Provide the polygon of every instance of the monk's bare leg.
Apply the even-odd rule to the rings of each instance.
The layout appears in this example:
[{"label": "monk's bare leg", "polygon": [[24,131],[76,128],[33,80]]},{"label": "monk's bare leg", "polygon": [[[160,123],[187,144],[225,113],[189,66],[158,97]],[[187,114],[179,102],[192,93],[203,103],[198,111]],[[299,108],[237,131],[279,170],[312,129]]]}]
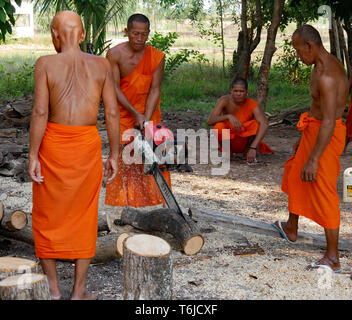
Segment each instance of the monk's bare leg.
[{"label": "monk's bare leg", "polygon": [[[335,229],[324,229],[327,243],[327,246],[326,251],[323,257],[323,258],[316,262],[316,265],[325,265],[329,266],[332,270],[336,271],[340,269],[339,254],[338,250],[339,228]],[[306,270],[309,270],[318,268],[319,267],[314,267],[310,265],[306,267]]]},{"label": "monk's bare leg", "polygon": [[[287,221],[288,222],[282,222],[281,225],[287,237],[290,241],[294,242],[297,240],[298,234],[298,224],[299,216],[292,213],[289,213],[289,217]],[[274,224],[279,228],[279,225],[277,220]]]},{"label": "monk's bare leg", "polygon": [[97,296],[93,294],[86,291],[86,280],[90,263],[90,259],[76,259],[75,262],[75,277],[74,284],[71,297],[71,300],[95,300]]},{"label": "monk's bare leg", "polygon": [[58,285],[58,281],[56,267],[56,259],[40,259],[41,266],[45,275],[47,276],[48,280],[51,297],[52,300],[57,300],[61,299],[62,296]]}]

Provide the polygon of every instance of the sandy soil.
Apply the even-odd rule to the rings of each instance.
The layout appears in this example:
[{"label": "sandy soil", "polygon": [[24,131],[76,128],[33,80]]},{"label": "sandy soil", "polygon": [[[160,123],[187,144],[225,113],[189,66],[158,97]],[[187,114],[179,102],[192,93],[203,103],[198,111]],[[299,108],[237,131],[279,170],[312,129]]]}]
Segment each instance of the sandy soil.
[{"label": "sandy soil", "polygon": [[[245,227],[200,216],[197,219],[206,242],[200,253],[191,257],[184,255],[177,246],[172,243],[172,256],[174,264],[173,279],[173,299],[248,299],[252,300],[261,299],[268,300],[325,299],[352,300],[352,250],[340,251],[342,274],[333,274],[327,270],[304,271],[305,266],[319,259],[324,251],[324,245],[300,243],[289,245],[275,233],[261,233]],[[280,189],[284,163],[289,158],[292,143],[299,134],[294,126],[283,126],[270,129],[264,141],[275,150],[275,154],[262,156],[263,165],[249,166],[241,159],[232,160],[229,174],[224,177],[210,176],[212,165],[193,165],[194,173],[172,173],[173,191],[180,205],[185,208],[193,207],[220,212],[232,216],[241,216],[257,221],[271,223],[278,219],[287,220],[287,197]],[[123,299],[123,261],[117,258],[109,263],[91,265],[88,276],[88,288],[98,294],[98,298],[104,300]],[[17,183],[12,178],[0,177],[0,199],[9,210],[19,208],[31,213],[31,183]],[[11,255],[36,259],[32,246],[9,239],[0,239],[0,255]],[[64,299],[69,299],[74,269],[71,263],[59,261],[57,266]],[[341,202],[341,226],[340,233],[342,239],[352,240],[352,215],[351,204]],[[229,248],[258,244],[265,251],[263,255],[256,254],[247,256],[234,255]],[[341,171],[337,186],[338,192],[342,200],[342,172],[351,165],[352,144],[341,158]],[[171,112],[164,115],[164,124],[172,129],[185,119],[185,113]],[[322,228],[305,218],[300,218],[300,231],[315,234],[323,234]],[[189,112],[186,117],[193,128],[202,128],[204,116]],[[105,188],[101,189],[99,209],[101,213],[112,213],[115,209],[104,205]],[[106,137],[105,132],[101,131],[103,142]]]}]

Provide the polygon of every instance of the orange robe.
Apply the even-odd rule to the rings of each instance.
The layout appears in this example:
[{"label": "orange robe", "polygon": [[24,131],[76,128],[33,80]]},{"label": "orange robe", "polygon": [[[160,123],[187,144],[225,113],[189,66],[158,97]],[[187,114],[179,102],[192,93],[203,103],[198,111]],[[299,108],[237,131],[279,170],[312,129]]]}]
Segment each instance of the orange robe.
[{"label": "orange robe", "polygon": [[352,94],[351,97],[348,112],[346,119],[346,137],[352,140]]},{"label": "orange robe", "polygon": [[39,159],[44,180],[41,184],[33,183],[32,229],[34,237],[36,257],[41,258],[86,259],[94,257],[96,246],[98,223],[98,203],[103,173],[103,166],[101,154],[101,139],[96,126],[71,126],[48,122],[46,130],[39,151]]},{"label": "orange robe", "polygon": [[314,146],[322,121],[308,116],[308,112],[304,112],[301,116],[297,126],[302,133],[300,143],[295,155],[286,162],[284,172],[282,184],[282,190],[288,194],[288,208],[291,213],[307,217],[327,229],[335,229],[339,227],[340,223],[340,218],[339,197],[336,190],[336,186],[340,168],[340,156],[344,149],[346,132],[346,128],[341,118],[337,120],[333,136],[320,158],[318,170],[315,183],[302,182],[301,177],[301,171],[309,157]]},{"label": "orange robe", "polygon": [[[138,207],[158,205],[165,202],[156,184],[152,175],[145,175],[143,172],[143,165],[139,164],[125,164],[120,157],[119,162],[119,171],[115,179],[107,185],[106,190],[105,204],[113,206],[124,206]],[[143,114],[145,113],[146,103],[150,87],[152,80],[153,74],[164,56],[162,52],[149,45],[147,45],[142,59],[136,68],[128,75],[120,80],[120,88],[130,102],[137,110]],[[123,134],[125,130],[133,128],[135,124],[135,119],[123,106],[119,105],[120,113],[120,140],[123,144],[129,142],[122,139]],[[160,97],[156,107],[150,120],[157,124],[161,124]],[[170,172],[162,172],[170,187],[171,185]]]},{"label": "orange robe", "polygon": [[[253,113],[255,108],[260,105],[254,100],[248,97],[246,101],[233,115],[242,123],[242,127],[240,131],[235,130],[229,120],[224,121],[216,123],[213,128],[218,130],[218,139],[221,152],[222,151],[221,147],[223,138],[222,135],[222,129],[230,129],[230,144],[232,153],[242,153],[244,152],[248,142],[248,137],[256,135],[259,127],[259,123],[253,118]],[[260,142],[259,147],[258,145],[259,152],[264,154],[271,153],[275,152],[267,146],[264,142]]]}]

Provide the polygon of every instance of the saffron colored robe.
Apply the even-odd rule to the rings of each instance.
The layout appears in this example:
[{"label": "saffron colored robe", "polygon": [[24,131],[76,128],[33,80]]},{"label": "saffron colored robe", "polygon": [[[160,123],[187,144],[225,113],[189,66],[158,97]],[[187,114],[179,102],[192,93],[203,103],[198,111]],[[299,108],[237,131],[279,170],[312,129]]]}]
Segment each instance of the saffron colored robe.
[{"label": "saffron colored robe", "polygon": [[346,137],[352,140],[352,94],[351,97],[348,112],[346,119]]},{"label": "saffron colored robe", "polygon": [[[214,130],[218,129],[218,139],[221,152],[222,150],[221,146],[223,138],[222,133],[222,129],[230,129],[230,145],[232,153],[242,153],[245,151],[248,141],[248,137],[256,135],[259,128],[259,124],[253,117],[253,113],[255,108],[260,105],[254,100],[248,97],[246,101],[233,115],[241,122],[242,126],[240,131],[235,130],[229,120],[221,122],[216,123],[213,128]],[[258,149],[260,153],[264,154],[271,153],[275,152],[267,146],[264,142],[260,142]]]},{"label": "saffron colored robe", "polygon": [[32,228],[35,246],[35,253],[38,258],[87,259],[95,256],[98,222],[98,203],[103,173],[103,166],[101,154],[101,139],[96,126],[71,126],[48,122],[46,130],[39,151],[39,160],[41,164],[41,171],[44,181],[40,184],[33,182],[33,191]]},{"label": "saffron colored robe", "polygon": [[[152,175],[145,175],[143,172],[143,164],[125,164],[122,159],[122,152],[119,159],[119,170],[115,179],[107,185],[106,190],[105,204],[113,206],[119,206],[123,207],[128,206],[135,207],[154,206],[165,202]],[[146,107],[146,103],[154,73],[164,56],[162,52],[147,44],[143,57],[137,67],[128,75],[120,80],[120,87],[122,91],[131,104],[140,112],[144,115]],[[120,140],[123,144],[131,141],[123,139],[123,134],[125,130],[134,128],[135,122],[134,118],[123,106],[119,105],[120,113]],[[150,120],[157,124],[161,124],[160,97],[156,107]],[[162,173],[171,188],[170,172],[166,171]]]},{"label": "saffron colored robe", "polygon": [[295,154],[286,162],[284,172],[282,184],[282,190],[288,194],[288,208],[291,213],[307,217],[327,229],[334,229],[339,228],[340,222],[340,218],[339,197],[336,189],[336,185],[340,169],[340,156],[344,149],[346,132],[346,128],[341,118],[337,120],[333,136],[320,158],[316,181],[312,182],[302,182],[301,177],[301,172],[303,167],[308,159],[315,144],[316,140],[322,121],[308,116],[308,112],[304,112],[301,116],[297,125],[298,130],[302,131],[302,135],[299,146]]}]

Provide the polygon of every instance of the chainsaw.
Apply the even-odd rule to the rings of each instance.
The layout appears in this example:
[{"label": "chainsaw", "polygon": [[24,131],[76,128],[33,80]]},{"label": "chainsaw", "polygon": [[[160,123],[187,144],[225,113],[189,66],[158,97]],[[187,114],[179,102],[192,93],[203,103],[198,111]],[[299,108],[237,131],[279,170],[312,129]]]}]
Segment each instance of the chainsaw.
[{"label": "chainsaw", "polygon": [[177,213],[187,222],[187,221],[161,171],[172,171],[172,170],[192,172],[193,170],[188,165],[182,164],[174,164],[174,160],[180,154],[185,156],[185,160],[188,156],[188,147],[186,143],[178,144],[177,140],[170,130],[160,124],[154,124],[151,122],[144,122],[142,130],[135,128],[137,134],[134,138],[133,142],[134,152],[142,156],[144,174],[152,174],[157,185],[169,209],[173,210]]}]

